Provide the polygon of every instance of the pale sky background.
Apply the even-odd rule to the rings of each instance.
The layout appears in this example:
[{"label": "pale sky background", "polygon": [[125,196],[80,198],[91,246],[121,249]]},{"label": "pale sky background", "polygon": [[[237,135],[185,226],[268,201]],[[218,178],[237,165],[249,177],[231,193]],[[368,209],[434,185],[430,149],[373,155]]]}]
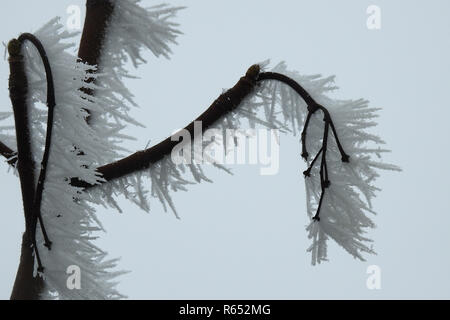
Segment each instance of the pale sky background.
[{"label": "pale sky background", "polygon": [[[257,166],[234,166],[234,177],[212,169],[207,171],[215,184],[193,185],[188,192],[174,193],[174,199],[182,219],[178,221],[155,200],[150,215],[122,200],[124,214],[99,208],[98,215],[108,232],[101,235],[100,246],[110,252],[111,257],[122,257],[120,268],[133,271],[120,279],[119,291],[134,299],[309,299],[450,298],[450,226],[449,167],[450,103],[448,98],[450,62],[450,2],[446,0],[418,1],[342,0],[291,1],[241,0],[216,1],[206,0],[166,1],[171,4],[189,6],[176,18],[183,32],[170,60],[158,59],[146,52],[148,63],[135,72],[142,79],[129,81],[129,85],[141,107],[132,113],[148,128],[128,130],[139,140],[128,145],[133,150],[143,149],[150,138],[153,144],[196,117],[226,88],[232,86],[251,64],[270,58],[274,64],[285,59],[290,68],[305,74],[336,75],[337,96],[343,98],[367,98],[373,107],[383,107],[376,132],[384,138],[393,152],[383,159],[404,168],[402,173],[383,172],[378,184],[382,189],[374,203],[376,230],[370,231],[378,256],[366,256],[367,262],[357,261],[330,241],[329,262],[313,267],[306,249],[310,244],[305,229],[308,222],[302,172],[306,166],[300,158],[299,136],[282,135],[280,150],[280,172],[274,176],[261,176]],[[9,299],[19,259],[20,239],[24,227],[19,182],[2,161],[0,165],[0,198],[2,219],[0,237],[0,298]],[[32,32],[55,16],[68,17],[66,10],[69,5],[79,5],[84,12],[84,1],[78,0],[2,1],[0,13],[0,40],[6,42],[22,32]],[[0,111],[10,110],[7,87],[8,61],[0,60]],[[366,286],[368,265],[378,265],[381,269],[381,290],[368,290]],[[366,8],[377,4],[381,10],[381,30],[368,30]],[[145,0],[146,6],[161,2]]]}]

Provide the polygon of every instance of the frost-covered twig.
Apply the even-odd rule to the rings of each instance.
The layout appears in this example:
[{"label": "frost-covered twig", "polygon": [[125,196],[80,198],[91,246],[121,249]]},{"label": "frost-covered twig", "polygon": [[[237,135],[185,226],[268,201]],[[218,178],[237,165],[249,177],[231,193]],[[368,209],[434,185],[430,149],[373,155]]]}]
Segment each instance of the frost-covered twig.
[{"label": "frost-covered twig", "polygon": [[[371,201],[378,189],[372,184],[379,175],[376,170],[399,170],[398,167],[373,160],[372,155],[379,156],[388,150],[371,146],[385,143],[380,138],[365,131],[376,123],[371,120],[376,117],[377,108],[369,108],[367,100],[334,100],[326,94],[336,88],[333,84],[333,77],[323,78],[319,76],[301,76],[296,72],[288,71],[284,63],[280,63],[271,72],[261,72],[250,93],[244,86],[237,85],[217,99],[208,110],[209,115],[215,114],[215,122],[210,120],[205,124],[201,115],[196,121],[202,121],[203,127],[222,130],[224,142],[226,129],[241,129],[241,120],[247,120],[252,128],[257,124],[270,128],[278,128],[295,133],[303,126],[307,126],[308,140],[304,129],[301,140],[304,157],[308,149],[316,155],[308,165],[305,175],[307,199],[307,213],[311,220],[307,229],[313,242],[309,250],[312,254],[312,263],[316,264],[326,260],[327,254],[326,248],[327,240],[331,238],[357,259],[364,260],[362,253],[374,253],[373,248],[367,245],[371,240],[363,236],[367,229],[375,226],[367,214],[372,214]],[[145,210],[149,208],[147,196],[140,183],[144,175],[150,179],[151,195],[159,199],[165,208],[168,204],[178,216],[170,195],[171,191],[186,190],[186,186],[193,182],[184,176],[186,168],[190,171],[195,182],[210,181],[202,171],[203,162],[195,161],[187,165],[173,163],[170,155],[175,142],[167,139],[151,148],[137,153],[123,159],[98,168],[98,172],[109,182],[91,190],[90,194],[104,199],[105,203],[117,208],[115,195],[122,194]],[[241,103],[230,103],[229,94],[239,92],[241,87],[243,93]],[[89,189],[95,186],[73,178],[73,185]],[[192,124],[185,128],[192,135]],[[320,110],[324,118],[320,118],[317,113]],[[319,174],[311,174],[316,167]],[[278,85],[279,80],[288,85]],[[281,112],[276,111],[275,107],[281,108]],[[213,162],[216,167],[225,168]],[[331,134],[336,139],[329,139]]]},{"label": "frost-covered twig", "polygon": [[314,221],[320,221],[320,211],[326,189],[330,187],[330,181],[328,177],[328,172],[326,156],[328,144],[329,128],[331,127],[340,153],[342,162],[346,163],[349,162],[349,155],[345,153],[337,133],[331,116],[327,108],[317,103],[303,87],[294,80],[287,76],[282,74],[271,72],[266,72],[259,75],[258,81],[269,80],[276,80],[282,82],[290,87],[301,96],[307,105],[308,114],[307,115],[301,136],[302,148],[302,157],[307,161],[309,156],[306,145],[307,143],[307,131],[312,117],[318,110],[322,111],[324,118],[324,132],[322,142],[322,146],[313,160],[309,168],[304,173],[305,177],[309,177],[313,166],[320,154],[322,155],[319,173],[320,173],[321,194],[316,213],[313,218]]},{"label": "frost-covered twig", "polygon": [[36,186],[33,204],[33,224],[31,232],[31,236],[38,264],[38,271],[43,273],[44,269],[40,260],[39,253],[36,243],[36,233],[37,221],[39,221],[45,242],[44,246],[51,250],[51,242],[46,231],[41,213],[41,208],[42,198],[45,182],[52,141],[52,135],[54,120],[54,109],[56,105],[55,96],[55,91],[52,72],[49,60],[42,43],[33,35],[29,33],[24,33],[19,36],[18,40],[22,46],[25,41],[28,41],[32,43],[39,53],[45,70],[47,90],[47,96],[46,103],[48,108],[44,150],[41,163],[40,170]]},{"label": "frost-covered twig", "polygon": [[[202,122],[202,127],[206,129],[239,106],[242,102],[253,90],[257,82],[260,71],[259,65],[254,65],[248,69],[245,76],[238,81],[235,86],[219,96],[205,112],[185,127],[185,128],[193,137],[194,133],[194,122]],[[173,148],[179,143],[168,137],[167,139],[148,149],[140,151],[118,161],[97,168],[97,170],[105,181],[111,181],[148,168],[152,164],[156,163],[171,153]],[[75,178],[70,182],[73,186],[89,188],[96,185],[86,183]]]},{"label": "frost-covered twig", "polygon": [[[341,154],[341,159],[344,163],[349,162],[349,155],[345,153],[337,134],[333,121],[329,112],[325,107],[317,103],[305,89],[301,85],[291,78],[285,75],[274,72],[266,72],[260,73],[260,65],[253,65],[248,70],[245,76],[240,79],[236,85],[219,96],[205,112],[184,128],[192,137],[194,134],[194,122],[201,122],[205,130],[222,118],[236,109],[253,90],[257,83],[267,80],[274,80],[282,82],[292,88],[296,93],[300,95],[307,105],[308,113],[302,133],[302,156],[308,161],[308,154],[306,146],[306,134],[312,115],[318,110],[322,111],[324,118],[324,132],[321,147],[305,174],[306,178],[310,176],[312,167],[320,154],[322,155],[320,167],[320,174],[321,194],[316,213],[312,219],[320,222],[320,211],[326,189],[330,187],[330,181],[328,177],[328,173],[326,156],[328,144],[329,129],[331,126],[335,139],[336,143]],[[152,148],[137,152],[125,158],[113,163],[97,168],[98,172],[101,173],[106,182],[121,178],[148,168],[170,154],[172,150],[178,143],[169,137]],[[95,186],[74,178],[71,182],[73,186],[88,188]]]}]

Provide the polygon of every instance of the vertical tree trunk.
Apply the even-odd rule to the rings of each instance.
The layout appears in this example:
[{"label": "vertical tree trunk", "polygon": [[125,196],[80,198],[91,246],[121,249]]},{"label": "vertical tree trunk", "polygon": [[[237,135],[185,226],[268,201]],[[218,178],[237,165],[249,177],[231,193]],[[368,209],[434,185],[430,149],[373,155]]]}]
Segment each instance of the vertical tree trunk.
[{"label": "vertical tree trunk", "polygon": [[34,258],[33,253],[32,244],[27,233],[23,233],[22,243],[20,261],[10,300],[38,300],[42,291],[44,287],[44,283],[43,279],[39,276],[33,277],[34,265]]}]

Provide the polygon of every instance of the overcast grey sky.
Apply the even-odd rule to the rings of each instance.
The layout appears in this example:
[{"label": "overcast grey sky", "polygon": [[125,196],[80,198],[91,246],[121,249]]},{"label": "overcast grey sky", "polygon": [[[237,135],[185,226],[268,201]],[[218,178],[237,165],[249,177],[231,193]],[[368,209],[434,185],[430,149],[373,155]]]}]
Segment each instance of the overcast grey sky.
[{"label": "overcast grey sky", "polygon": [[[206,108],[226,88],[232,86],[251,64],[270,58],[274,64],[284,59],[290,68],[308,74],[336,75],[337,98],[369,98],[373,107],[382,107],[378,127],[373,130],[384,138],[393,152],[384,159],[403,168],[401,173],[383,172],[378,184],[382,189],[374,203],[376,230],[370,231],[378,256],[367,256],[367,262],[357,261],[330,241],[328,262],[312,268],[307,250],[310,243],[304,228],[307,222],[303,176],[304,163],[300,158],[299,137],[281,136],[279,175],[261,176],[256,166],[233,166],[234,176],[212,170],[207,171],[215,184],[192,185],[188,193],[174,193],[174,199],[182,219],[177,221],[171,212],[165,213],[159,203],[153,201],[151,213],[147,214],[123,200],[124,214],[99,208],[98,215],[108,231],[98,242],[114,257],[121,256],[120,267],[133,272],[121,277],[119,289],[131,298],[141,299],[202,298],[265,298],[269,299],[328,298],[450,298],[450,199],[448,192],[450,169],[448,165],[450,129],[447,120],[450,115],[448,95],[450,63],[450,2],[445,0],[418,1],[342,0],[291,1],[284,0],[166,1],[171,4],[188,6],[177,18],[183,33],[170,61],[155,58],[148,52],[145,56],[150,62],[135,72],[142,79],[128,81],[141,108],[132,113],[148,128],[132,128],[127,132],[139,138],[128,145],[131,150],[142,149],[151,138],[152,144],[188,123]],[[3,162],[0,166],[0,195],[2,219],[0,237],[0,298],[9,298],[18,262],[23,219],[19,183]],[[22,32],[32,32],[55,16],[68,17],[66,10],[69,5],[78,5],[84,10],[84,0],[16,0],[2,3],[0,14],[0,40],[6,42]],[[7,87],[8,65],[3,59],[0,65],[0,111],[10,110]],[[368,290],[366,268],[377,264],[381,269],[381,290]],[[366,8],[376,4],[381,10],[381,30],[368,30]],[[160,2],[144,0],[146,6]]]}]

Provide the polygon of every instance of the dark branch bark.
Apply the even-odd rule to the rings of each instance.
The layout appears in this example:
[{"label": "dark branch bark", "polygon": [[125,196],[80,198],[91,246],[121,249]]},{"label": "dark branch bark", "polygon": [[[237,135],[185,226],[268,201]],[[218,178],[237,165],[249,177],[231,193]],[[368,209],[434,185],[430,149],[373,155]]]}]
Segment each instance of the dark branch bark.
[{"label": "dark branch bark", "polygon": [[[81,61],[90,65],[99,65],[101,57],[106,31],[113,12],[114,6],[112,2],[108,0],[86,0],[86,16],[79,48],[78,56]],[[17,154],[17,152],[13,150],[0,141],[0,154],[8,160],[8,164],[15,166],[17,162],[17,158],[11,158]],[[93,94],[92,90],[85,88],[81,89],[89,95]]]},{"label": "dark branch bark", "polygon": [[33,224],[32,237],[36,252],[37,260],[39,264],[38,271],[44,271],[40,261],[38,250],[35,239],[36,237],[36,229],[37,219],[39,221],[45,241],[45,245],[49,250],[51,247],[51,242],[48,238],[41,213],[41,205],[43,192],[45,184],[46,175],[51,146],[53,123],[54,113],[54,109],[56,105],[55,94],[52,70],[45,49],[39,39],[38,39],[33,35],[29,33],[24,33],[17,39],[22,43],[25,41],[30,41],[35,46],[39,53],[43,63],[45,71],[47,83],[47,100],[46,102],[48,109],[46,136],[44,151],[41,163],[41,167],[35,191],[35,195],[33,203]]},{"label": "dark branch bark", "polygon": [[86,0],[86,16],[82,35],[78,53],[80,60],[91,65],[98,65],[100,61],[106,30],[113,12],[114,6],[110,1],[106,0],[101,1],[97,0]]},{"label": "dark branch bark", "polygon": [[[310,115],[318,110],[322,110],[327,118],[330,118],[327,109],[317,103],[302,86],[292,79],[282,74],[269,72],[261,73],[258,65],[251,66],[245,76],[241,78],[235,86],[217,98],[207,110],[196,119],[184,128],[193,136],[194,130],[194,121],[202,121],[202,127],[206,129],[222,117],[236,108],[248,94],[250,94],[257,82],[267,80],[274,80],[279,81],[289,86],[299,94],[304,99],[307,104]],[[147,168],[151,165],[159,161],[165,156],[169,155],[178,142],[173,140],[169,137],[151,148],[137,152],[121,160],[102,166],[97,169],[106,181],[110,181]],[[95,186],[75,178],[71,180],[71,185],[88,189]],[[306,134],[302,140],[302,144],[305,151]]]},{"label": "dark branch bark", "polygon": [[289,86],[299,94],[308,106],[308,109],[320,107],[317,103],[303,87],[291,78],[279,73],[269,72],[264,72],[259,75],[258,79],[259,81],[268,80],[276,80],[281,82]]},{"label": "dark branch bark", "polygon": [[[218,97],[206,111],[184,128],[193,136],[194,134],[194,121],[202,121],[202,126],[205,130],[219,119],[239,106],[243,99],[251,93],[256,84],[260,69],[258,65],[254,65],[248,69],[245,76],[238,81],[236,85]],[[106,181],[110,181],[147,168],[152,164],[158,162],[165,156],[170,154],[172,150],[179,142],[173,141],[169,137],[151,148],[137,152],[125,158],[113,163],[101,167],[97,169]],[[95,186],[75,178],[71,180],[71,185],[85,188],[89,188]]]},{"label": "dark branch bark", "polygon": [[13,157],[17,155],[17,152],[11,149],[3,143],[0,140],[0,154],[7,159],[8,159],[7,162],[9,165],[15,166],[15,165],[17,162],[17,157]]},{"label": "dark branch bark", "polygon": [[[32,209],[35,190],[34,162],[32,158],[31,145],[29,126],[29,114],[27,104],[27,95],[28,91],[27,80],[24,67],[24,58],[20,51],[21,45],[18,40],[13,39],[9,45],[9,60],[10,68],[9,87],[10,97],[14,113],[17,144],[18,149],[17,154],[18,162],[17,166],[18,168],[21,185],[26,227],[26,231],[31,230],[32,220]],[[14,51],[17,44],[19,51]]]},{"label": "dark branch bark", "polygon": [[21,253],[19,265],[10,299],[13,300],[38,300],[42,291],[44,287],[44,283],[43,279],[39,276],[33,277],[34,267],[34,260],[33,253],[32,242],[30,242],[30,236],[26,233],[24,233],[22,239]]},{"label": "dark branch bark", "polygon": [[35,190],[34,162],[33,162],[30,142],[29,121],[29,117],[27,105],[27,94],[28,90],[23,57],[21,53],[21,43],[17,40],[13,40],[8,44],[10,71],[9,85],[10,97],[14,113],[17,143],[18,149],[17,154],[18,161],[17,166],[20,179],[25,220],[25,231],[22,245],[21,258],[12,293],[11,299],[38,299],[43,285],[43,280],[38,276],[33,278],[34,263],[33,250],[31,246],[32,242],[32,232],[34,224],[33,213],[33,205]]},{"label": "dark branch bark", "polygon": [[[79,59],[83,62],[93,66],[99,66],[102,54],[102,50],[104,43],[107,28],[113,13],[114,7],[113,3],[108,0],[86,0],[86,16],[79,48],[78,55]],[[93,90],[88,88],[81,88],[82,91],[89,95],[93,95]],[[95,81],[91,77],[87,82],[89,83]]]},{"label": "dark branch bark", "polygon": [[[303,172],[306,178],[309,177],[314,164],[321,153],[322,157],[320,167],[321,194],[318,208],[313,220],[320,221],[319,215],[325,191],[330,185],[328,174],[326,157],[329,128],[331,127],[342,158],[342,162],[349,162],[349,157],[345,152],[340,142],[329,112],[326,108],[316,102],[304,88],[294,80],[282,74],[270,72],[260,73],[260,69],[258,65],[251,66],[245,76],[240,79],[236,85],[226,92],[218,97],[207,110],[195,120],[183,129],[188,131],[192,137],[194,133],[194,121],[201,121],[202,127],[206,129],[225,115],[237,108],[244,98],[250,94],[254,88],[258,81],[273,80],[279,81],[289,86],[301,96],[307,105],[308,113],[302,135],[302,156],[306,161],[309,155],[306,149],[306,133],[312,115],[320,109],[324,116],[324,135],[322,141],[322,146],[307,170]],[[107,182],[147,168],[151,165],[159,161],[165,156],[169,155],[173,149],[179,142],[173,141],[169,137],[153,147],[145,150],[137,152],[119,161],[97,168]],[[73,186],[81,187],[87,189],[95,186],[75,178],[70,181]]]}]

